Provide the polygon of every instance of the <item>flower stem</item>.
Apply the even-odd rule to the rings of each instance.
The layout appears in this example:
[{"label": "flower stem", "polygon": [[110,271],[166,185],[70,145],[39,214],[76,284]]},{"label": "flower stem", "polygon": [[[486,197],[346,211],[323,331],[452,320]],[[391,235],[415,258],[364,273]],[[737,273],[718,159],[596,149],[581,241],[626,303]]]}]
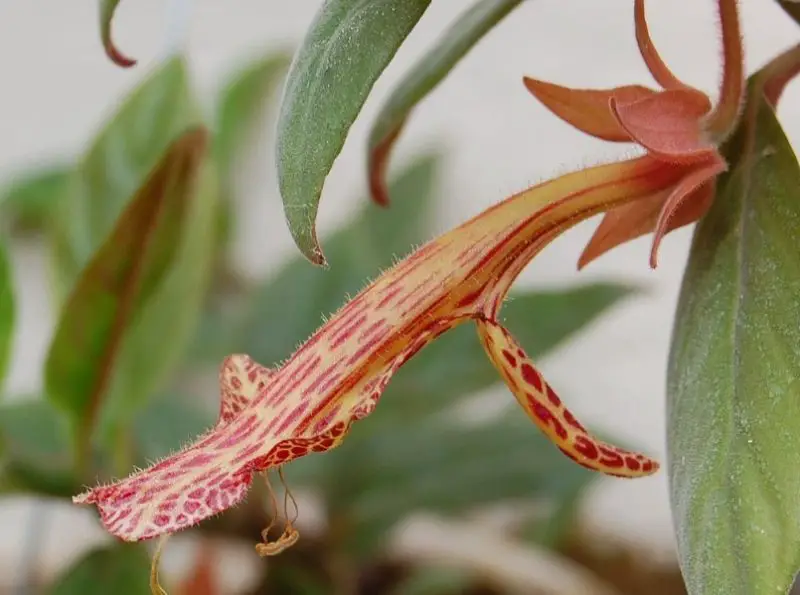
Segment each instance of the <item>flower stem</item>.
[{"label": "flower stem", "polygon": [[800,71],[800,42],[783,52],[777,56],[765,66],[762,72],[765,79],[764,86],[764,93],[767,100],[775,108],[786,86]]},{"label": "flower stem", "polygon": [[721,142],[735,129],[743,104],[744,90],[744,59],[742,38],[740,27],[737,0],[718,0],[718,7],[722,32],[723,62],[724,68],[720,91],[720,96],[714,110],[710,113],[706,122],[706,129],[714,136],[716,141]]}]

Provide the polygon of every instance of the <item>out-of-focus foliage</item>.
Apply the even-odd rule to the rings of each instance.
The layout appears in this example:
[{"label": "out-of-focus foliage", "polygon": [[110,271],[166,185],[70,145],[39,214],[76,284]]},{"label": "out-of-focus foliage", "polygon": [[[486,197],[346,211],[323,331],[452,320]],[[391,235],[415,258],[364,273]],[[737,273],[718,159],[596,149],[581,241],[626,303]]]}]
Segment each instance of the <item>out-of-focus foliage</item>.
[{"label": "out-of-focus foliage", "polygon": [[[212,228],[213,194],[203,192],[199,185],[208,142],[206,130],[196,127],[180,135],[122,212],[115,227],[80,274],[63,308],[47,361],[45,373],[47,395],[72,418],[78,438],[85,443],[90,441],[101,414],[115,425],[123,423],[152,390],[165,367],[172,362],[172,353],[181,347],[180,340],[195,321],[181,317],[197,312],[206,290],[204,282],[210,262],[209,238]],[[173,321],[169,333],[164,333],[166,321]]]},{"label": "out-of-focus foliage", "polygon": [[52,588],[48,590],[48,595],[107,595],[111,593],[122,595],[143,595],[149,592],[149,579],[150,561],[146,549],[141,545],[124,544],[111,546],[90,551],[62,576],[57,579]]},{"label": "out-of-focus foliage", "polygon": [[15,299],[13,287],[13,279],[9,257],[5,241],[0,237],[0,389],[2,388],[3,382],[11,353],[11,349],[13,337],[15,316]]},{"label": "out-of-focus foliage", "polygon": [[[259,283],[220,288],[235,273],[225,256],[236,206],[234,177],[237,157],[289,61],[284,54],[261,59],[226,83],[211,126],[204,123],[182,60],[174,58],[151,74],[122,104],[75,165],[30,172],[11,187],[1,208],[14,229],[36,230],[51,247],[54,295],[59,317],[40,397],[10,400],[0,405],[0,488],[4,494],[35,494],[68,499],[88,480],[119,475],[175,450],[214,423],[214,406],[188,389],[184,380],[214,373],[223,355],[243,351],[267,366],[286,358],[334,310],[395,260],[432,235],[431,225],[440,155],[420,155],[392,181],[392,210],[380,209],[363,199],[364,207],[326,242],[331,269],[319,270],[297,255]],[[557,542],[583,489],[595,476],[566,460],[522,415],[502,415],[476,423],[461,422],[453,407],[473,392],[501,386],[473,331],[466,326],[449,333],[397,374],[368,424],[359,424],[344,445],[324,457],[307,456],[286,471],[291,484],[318,493],[331,526],[348,528],[331,532],[329,546],[350,565],[367,564],[381,554],[388,530],[416,509],[456,515],[499,502],[539,502],[556,507],[535,525]],[[592,284],[568,290],[518,291],[505,309],[508,324],[536,357],[553,349],[633,291],[616,284]],[[89,553],[58,579],[51,593],[147,592],[147,558],[144,548],[119,545]],[[251,507],[223,516],[204,530],[248,537],[262,527],[264,506],[256,494],[257,515]],[[289,584],[292,592],[328,592],[327,578],[318,584],[290,557],[273,562],[269,580]],[[469,573],[455,577],[433,571],[414,573],[401,592],[424,592],[445,581],[453,589],[474,579]],[[197,125],[210,129],[210,146],[203,159],[176,150]],[[4,330],[4,295],[0,290],[0,331]],[[515,399],[500,389],[511,408]]]}]

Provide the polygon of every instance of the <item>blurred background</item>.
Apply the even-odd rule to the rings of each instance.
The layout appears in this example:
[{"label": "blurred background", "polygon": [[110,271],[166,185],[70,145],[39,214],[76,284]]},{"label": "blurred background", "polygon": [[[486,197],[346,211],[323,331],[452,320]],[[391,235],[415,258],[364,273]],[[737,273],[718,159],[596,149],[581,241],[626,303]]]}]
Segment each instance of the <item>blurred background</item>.
[{"label": "blurred background", "polygon": [[[410,118],[392,161],[393,211],[383,212],[367,202],[364,166],[367,127],[394,84],[460,13],[451,3],[435,1],[375,87],[325,185],[319,220],[322,244],[333,268],[320,272],[299,259],[284,222],[273,162],[274,120],[283,74],[321,2],[311,1],[126,0],[119,5],[114,28],[117,45],[140,63],[125,71],[108,62],[100,46],[95,3],[30,1],[0,4],[0,70],[4,81],[0,104],[0,186],[17,204],[3,209],[4,225],[13,231],[12,258],[19,311],[9,374],[4,385],[4,466],[19,465],[12,452],[40,433],[53,437],[21,403],[42,396],[42,368],[57,319],[59,302],[52,288],[44,215],[51,190],[81,159],[125,98],[177,51],[185,57],[189,83],[217,136],[232,117],[237,145],[222,157],[222,192],[232,204],[231,226],[205,300],[205,313],[169,383],[132,422],[143,428],[135,462],[161,457],[213,422],[216,404],[215,367],[225,354],[243,350],[267,366],[282,359],[329,314],[397,255],[532,183],[578,168],[630,155],[630,150],[584,137],[547,113],[522,87],[523,74],[571,86],[606,87],[629,83],[652,84],[634,46],[631,2],[532,1],[525,3],[482,41]],[[337,451],[289,465],[286,475],[300,502],[301,543],[282,557],[262,561],[251,548],[267,515],[258,491],[240,509],[215,520],[206,530],[171,541],[164,556],[164,576],[173,593],[422,593],[683,594],[676,565],[665,473],[631,482],[586,474],[553,450],[523,418],[505,387],[479,370],[457,387],[443,385],[442,371],[464,366],[478,344],[467,332],[422,355],[396,378],[373,416]],[[647,268],[648,238],[621,247],[578,274],[574,263],[597,222],[591,220],[558,239],[520,277],[506,316],[549,380],[580,418],[597,432],[664,460],[664,381],[671,322],[692,230],[677,231],[664,243],[658,271]],[[89,551],[111,541],[96,522],[95,511],[69,505],[67,487],[21,482],[0,499],[0,593],[82,592],[80,576],[116,568],[113,549]],[[675,0],[647,5],[652,34],[667,63],[683,80],[716,96],[720,53],[713,1]],[[748,73],[797,39],[797,26],[770,0],[741,1]],[[778,113],[795,148],[800,140],[800,85],[789,86]],[[301,293],[311,295],[288,317],[277,307]],[[452,406],[459,412],[458,424],[443,421]],[[18,445],[7,426],[23,434]]]}]

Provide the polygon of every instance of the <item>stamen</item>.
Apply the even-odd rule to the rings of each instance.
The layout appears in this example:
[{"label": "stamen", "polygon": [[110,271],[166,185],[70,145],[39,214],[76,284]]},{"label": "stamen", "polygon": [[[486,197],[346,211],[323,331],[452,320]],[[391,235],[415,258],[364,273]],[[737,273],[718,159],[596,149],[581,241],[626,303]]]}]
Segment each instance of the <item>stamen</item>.
[{"label": "stamen", "polygon": [[169,534],[164,534],[159,541],[154,552],[151,564],[150,583],[151,595],[168,595],[166,591],[161,586],[159,580],[159,567],[161,555],[165,544],[169,537]]},{"label": "stamen", "polygon": [[[296,522],[299,515],[299,508],[297,502],[290,489],[284,475],[282,465],[278,469],[279,478],[284,489],[284,516],[289,524]],[[293,518],[289,519],[288,508],[288,503],[290,499],[294,510]]]},{"label": "stamen", "polygon": [[269,541],[268,533],[274,527],[278,516],[278,506],[276,497],[270,479],[268,470],[263,475],[270,500],[270,508],[271,510],[269,523],[266,528],[261,531],[262,538],[265,542]]},{"label": "stamen", "polygon": [[[299,532],[293,525],[297,518],[299,511],[297,503],[286,482],[282,467],[278,467],[278,474],[284,490],[284,498],[283,515],[285,520],[284,529],[278,539],[272,542],[269,541],[269,532],[274,525],[278,517],[277,506],[277,501],[270,481],[268,472],[264,475],[271,502],[271,506],[275,512],[268,526],[262,532],[263,543],[256,544],[256,551],[259,556],[264,557],[278,555],[296,543],[299,539]],[[294,508],[294,516],[290,520],[288,510],[290,499]]]},{"label": "stamen", "polygon": [[745,81],[744,76],[744,60],[742,39],[740,27],[737,0],[718,0],[718,5],[722,35],[723,55],[723,75],[718,102],[714,109],[708,116],[706,123],[706,129],[714,135],[715,141],[720,142],[726,138],[734,129],[743,105]]},{"label": "stamen", "polygon": [[665,89],[669,89],[684,88],[686,85],[679,80],[671,71],[662,59],[656,49],[650,36],[644,10],[644,0],[636,0],[634,7],[635,27],[637,43],[642,57],[649,71],[658,84]]}]

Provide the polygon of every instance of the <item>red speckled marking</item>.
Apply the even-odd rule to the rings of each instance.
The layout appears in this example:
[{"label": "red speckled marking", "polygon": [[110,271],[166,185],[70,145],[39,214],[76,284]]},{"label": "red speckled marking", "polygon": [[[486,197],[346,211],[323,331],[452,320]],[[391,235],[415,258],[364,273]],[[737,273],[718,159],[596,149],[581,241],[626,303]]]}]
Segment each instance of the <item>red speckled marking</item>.
[{"label": "red speckled marking", "polygon": [[[657,469],[657,464],[642,455],[603,443],[589,435],[566,408],[553,390],[544,380],[527,357],[521,347],[501,324],[488,320],[479,320],[478,327],[482,342],[491,360],[501,373],[519,402],[542,431],[566,454],[586,467],[615,476],[635,477],[649,474]],[[507,355],[515,352],[520,357],[510,361]],[[648,461],[647,470],[641,461]]]},{"label": "red speckled marking", "polygon": [[[97,487],[73,499],[78,504],[96,504],[107,531],[124,540],[135,541],[185,529],[242,501],[255,473],[286,463],[298,457],[338,446],[352,423],[370,414],[392,374],[411,356],[449,328],[469,319],[477,319],[488,353],[538,427],[581,463],[608,472],[617,472],[579,453],[580,441],[592,439],[569,421],[565,409],[524,379],[520,366],[530,363],[518,347],[498,326],[484,318],[498,309],[512,281],[528,261],[558,233],[595,214],[651,194],[679,178],[665,165],[646,158],[592,168],[542,184],[507,200],[426,245],[378,278],[335,314],[277,370],[266,370],[246,356],[234,355],[225,359],[220,372],[220,420],[204,436],[164,461],[110,485]],[[647,459],[635,457],[642,468],[635,473],[624,467],[618,473],[645,474],[657,466]],[[631,453],[614,450],[602,456],[612,462]],[[511,358],[497,350],[506,349]]]}]

